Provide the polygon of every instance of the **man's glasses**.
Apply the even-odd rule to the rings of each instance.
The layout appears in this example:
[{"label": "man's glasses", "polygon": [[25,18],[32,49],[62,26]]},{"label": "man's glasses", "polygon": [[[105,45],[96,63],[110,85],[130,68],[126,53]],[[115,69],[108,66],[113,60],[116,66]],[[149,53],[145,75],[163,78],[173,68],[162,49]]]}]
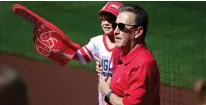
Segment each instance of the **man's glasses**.
[{"label": "man's glasses", "polygon": [[117,26],[119,26],[117,27],[121,30],[119,31],[123,31],[125,29],[130,30],[125,27],[126,26],[130,26],[137,27],[137,25],[132,25],[121,23],[113,23]]}]

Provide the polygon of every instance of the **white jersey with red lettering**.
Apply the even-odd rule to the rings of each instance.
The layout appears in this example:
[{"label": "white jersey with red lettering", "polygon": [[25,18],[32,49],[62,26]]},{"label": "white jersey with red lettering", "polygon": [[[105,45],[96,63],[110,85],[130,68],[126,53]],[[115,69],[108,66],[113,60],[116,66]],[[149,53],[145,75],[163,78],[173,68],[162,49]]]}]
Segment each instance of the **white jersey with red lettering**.
[{"label": "white jersey with red lettering", "polygon": [[[77,54],[81,62],[84,64],[88,63],[95,60],[95,61],[99,61],[102,67],[103,71],[102,70],[102,75],[98,78],[101,79],[105,76],[112,76],[112,71],[111,73],[110,68],[112,68],[112,64],[111,59],[113,49],[109,49],[108,45],[106,43],[106,35],[101,35],[91,38],[89,43],[77,51]],[[99,105],[106,105],[106,102],[104,100],[104,95],[103,93],[99,91]]]}]

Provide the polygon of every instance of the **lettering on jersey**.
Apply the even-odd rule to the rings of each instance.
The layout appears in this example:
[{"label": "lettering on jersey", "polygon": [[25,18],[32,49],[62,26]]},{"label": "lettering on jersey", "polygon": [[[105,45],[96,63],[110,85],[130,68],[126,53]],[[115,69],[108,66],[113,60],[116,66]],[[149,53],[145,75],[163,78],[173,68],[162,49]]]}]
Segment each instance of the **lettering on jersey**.
[{"label": "lettering on jersey", "polygon": [[109,71],[110,63],[108,59],[102,59],[102,65],[103,71],[108,72]]},{"label": "lettering on jersey", "polygon": [[104,76],[110,76],[111,77],[112,76],[112,72],[110,72],[110,64],[111,64],[110,60],[106,59],[102,59],[102,63],[101,61],[102,65],[101,63],[103,71],[102,74]]}]

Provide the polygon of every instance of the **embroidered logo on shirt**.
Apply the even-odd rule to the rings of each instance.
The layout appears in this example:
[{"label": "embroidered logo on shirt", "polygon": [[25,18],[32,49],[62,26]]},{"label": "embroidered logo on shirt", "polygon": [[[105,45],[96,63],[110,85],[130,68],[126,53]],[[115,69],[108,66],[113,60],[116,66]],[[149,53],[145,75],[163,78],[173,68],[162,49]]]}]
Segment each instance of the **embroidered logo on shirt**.
[{"label": "embroidered logo on shirt", "polygon": [[117,83],[119,83],[121,79],[121,77],[119,77],[117,81]]}]

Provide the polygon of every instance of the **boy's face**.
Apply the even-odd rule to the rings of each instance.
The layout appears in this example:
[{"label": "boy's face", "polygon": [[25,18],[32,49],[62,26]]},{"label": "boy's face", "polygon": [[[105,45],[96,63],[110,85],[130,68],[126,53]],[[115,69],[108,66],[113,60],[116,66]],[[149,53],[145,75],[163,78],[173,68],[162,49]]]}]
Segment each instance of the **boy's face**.
[{"label": "boy's face", "polygon": [[115,27],[113,23],[115,22],[116,18],[116,17],[109,13],[101,13],[100,16],[102,30],[104,31],[104,34],[109,35],[114,35],[114,30],[116,26]]}]

